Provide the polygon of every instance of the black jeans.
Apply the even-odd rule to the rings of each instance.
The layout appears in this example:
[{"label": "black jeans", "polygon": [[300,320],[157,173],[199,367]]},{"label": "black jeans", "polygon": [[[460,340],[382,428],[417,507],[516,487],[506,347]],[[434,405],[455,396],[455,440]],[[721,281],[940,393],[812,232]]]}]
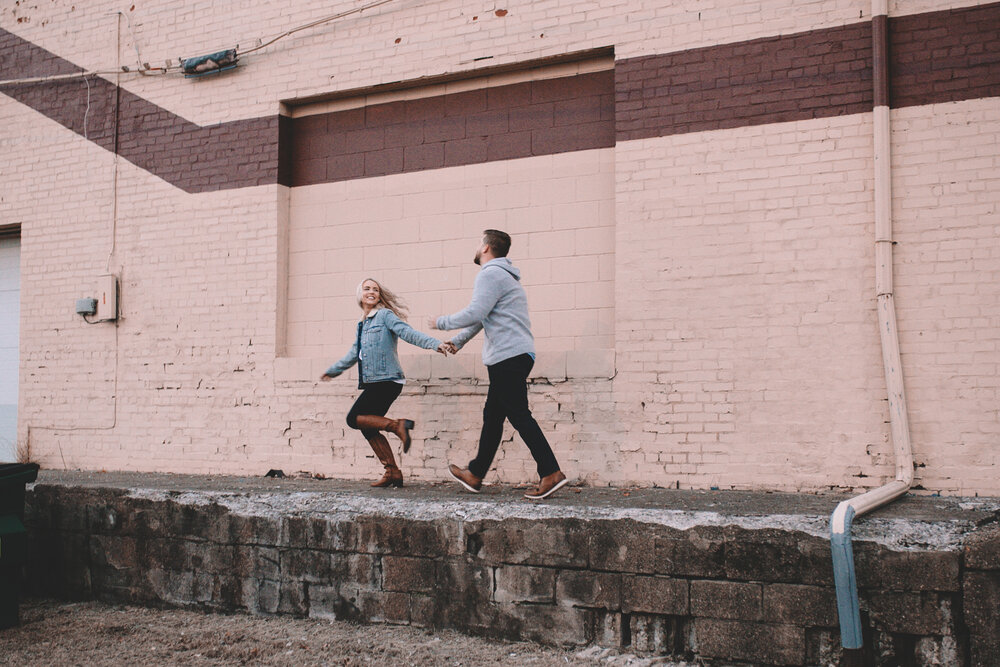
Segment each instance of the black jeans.
[{"label": "black jeans", "polygon": [[[385,416],[392,404],[401,393],[403,385],[390,381],[362,384],[363,391],[351,408],[347,416],[347,425],[354,430],[359,428],[356,421],[357,415],[370,415]],[[367,439],[377,434],[377,432],[369,429],[361,429],[363,435]]]},{"label": "black jeans", "polygon": [[475,477],[483,478],[489,470],[501,442],[504,420],[509,420],[526,444],[536,462],[539,476],[544,477],[560,469],[549,444],[529,409],[526,380],[534,364],[532,357],[528,354],[523,354],[487,367],[490,380],[487,398],[483,413],[483,422],[477,455],[469,464],[469,469]]}]

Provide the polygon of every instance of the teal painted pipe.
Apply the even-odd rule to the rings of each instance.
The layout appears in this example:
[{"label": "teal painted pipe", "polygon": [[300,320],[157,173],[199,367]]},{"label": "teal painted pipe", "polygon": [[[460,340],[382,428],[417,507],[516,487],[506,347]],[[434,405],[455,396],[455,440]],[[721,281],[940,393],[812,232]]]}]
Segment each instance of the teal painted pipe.
[{"label": "teal painted pipe", "polygon": [[831,546],[842,647],[846,649],[858,649],[862,647],[863,641],[851,535],[851,529],[855,511],[849,502],[845,501],[836,508],[831,516]]}]

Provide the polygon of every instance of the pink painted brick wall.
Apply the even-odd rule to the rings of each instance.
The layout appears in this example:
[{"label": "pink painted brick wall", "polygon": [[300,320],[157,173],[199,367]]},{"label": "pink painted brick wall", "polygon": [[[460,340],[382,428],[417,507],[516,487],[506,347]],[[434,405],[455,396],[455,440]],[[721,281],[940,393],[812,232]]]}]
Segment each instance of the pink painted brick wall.
[{"label": "pink painted brick wall", "polygon": [[[386,281],[409,297],[415,318],[463,306],[474,278],[468,238],[489,225],[515,232],[514,260],[525,269],[540,352],[530,399],[566,471],[595,484],[814,490],[875,487],[893,474],[874,303],[871,118],[867,114],[629,141],[585,154],[525,159],[530,186],[513,179],[507,162],[327,185],[323,197],[271,185],[190,195],[121,160],[113,223],[112,158],[105,150],[0,94],[1,224],[21,224],[22,289],[19,441],[46,467],[261,474],[271,467],[364,479],[378,468],[364,441],[342,422],[356,391],[349,378],[318,386],[313,378],[348,345],[353,286],[366,271],[386,271]],[[1000,361],[997,147],[1000,122],[995,98],[894,110],[893,150],[897,301],[918,481],[925,490],[950,494],[1000,494],[996,478]],[[280,101],[611,46],[618,59],[851,24],[868,18],[868,5],[851,2],[747,3],[744,11],[693,3],[607,3],[580,10],[549,0],[508,4],[505,17],[442,3],[385,7],[284,40],[219,78],[122,77],[124,88],[199,125],[276,114]],[[78,7],[63,1],[0,10],[0,26],[88,69],[133,64],[135,46],[152,65],[273,35],[332,11],[320,3],[248,3],[219,14],[166,2],[140,4],[119,27],[112,2]],[[410,479],[441,480],[447,463],[468,460],[478,435],[486,376],[472,349],[449,361],[415,351],[404,358],[410,382],[393,410],[420,423],[403,468]],[[82,323],[72,306],[108,268],[122,277],[122,318],[118,325]],[[505,442],[493,478],[521,482],[534,478],[534,465],[520,442]],[[890,12],[932,11],[970,3],[891,3]],[[338,244],[326,238],[329,223],[338,225]],[[549,202],[565,184],[573,196]]]}]

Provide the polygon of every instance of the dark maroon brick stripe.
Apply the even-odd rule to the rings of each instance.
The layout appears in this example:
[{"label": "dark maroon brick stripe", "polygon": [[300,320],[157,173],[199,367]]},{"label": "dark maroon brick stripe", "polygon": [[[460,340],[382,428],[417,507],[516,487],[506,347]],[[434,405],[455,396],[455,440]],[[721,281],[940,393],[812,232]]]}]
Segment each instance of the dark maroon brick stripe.
[{"label": "dark maroon brick stripe", "polygon": [[[0,92],[26,105],[107,150],[116,151],[115,111],[118,107],[117,152],[124,158],[189,193],[244,187],[277,182],[279,121],[276,115],[203,127],[196,125],[98,77],[91,77],[85,82],[82,78],[43,83],[0,86]],[[81,72],[79,67],[0,28],[0,79],[18,79]]]},{"label": "dark maroon brick stripe", "polygon": [[614,74],[611,70],[562,78],[532,81],[453,94],[372,105],[367,107],[302,117],[290,121],[291,146],[288,155],[292,162],[281,174],[294,186],[481,163],[491,161],[614,146],[613,102]]},{"label": "dark maroon brick stripe", "polygon": [[889,105],[888,46],[887,42],[888,30],[888,20],[885,15],[873,16],[872,22],[873,32],[873,104],[876,107]]},{"label": "dark maroon brick stripe", "polygon": [[889,52],[890,104],[894,108],[1000,96],[1000,2],[987,5],[920,14],[889,19]]},{"label": "dark maroon brick stripe", "polygon": [[[615,141],[866,112],[882,98],[873,85],[873,63],[882,47],[869,21],[848,26],[619,61],[613,71],[525,83],[294,119],[272,116],[201,127],[96,77],[89,79],[90,110],[86,113],[88,89],[83,79],[0,87],[0,91],[190,193],[273,183],[300,185],[611,146]],[[887,19],[888,100],[892,108],[1000,96],[1000,3]],[[79,67],[0,28],[0,80],[81,72]]]},{"label": "dark maroon brick stripe", "polygon": [[[892,18],[874,20],[875,35],[870,22],[792,35],[618,61],[616,68],[616,124],[618,141],[684,133],[866,112],[875,104],[890,104],[893,108],[1000,96],[1000,2],[987,5]],[[872,77],[879,58],[888,64],[887,81],[873,82]]]},{"label": "dark maroon brick stripe", "polygon": [[616,70],[617,140],[625,140],[858,113],[872,109],[871,56],[871,26],[867,22],[837,28],[619,61]]}]

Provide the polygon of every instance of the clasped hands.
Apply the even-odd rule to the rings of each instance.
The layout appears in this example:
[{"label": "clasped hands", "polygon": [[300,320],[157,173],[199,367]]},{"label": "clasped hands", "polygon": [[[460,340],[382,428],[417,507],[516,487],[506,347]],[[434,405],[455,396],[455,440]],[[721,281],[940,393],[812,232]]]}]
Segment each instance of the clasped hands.
[{"label": "clasped hands", "polygon": [[437,347],[436,351],[446,356],[450,354],[453,355],[457,354],[458,348],[451,341],[447,341],[442,343]]},{"label": "clasped hands", "polygon": [[[453,355],[457,354],[458,350],[457,346],[450,341],[446,341],[439,346],[436,351],[446,356],[449,354]],[[427,319],[427,327],[432,330],[438,330],[437,319],[429,317]]]}]

